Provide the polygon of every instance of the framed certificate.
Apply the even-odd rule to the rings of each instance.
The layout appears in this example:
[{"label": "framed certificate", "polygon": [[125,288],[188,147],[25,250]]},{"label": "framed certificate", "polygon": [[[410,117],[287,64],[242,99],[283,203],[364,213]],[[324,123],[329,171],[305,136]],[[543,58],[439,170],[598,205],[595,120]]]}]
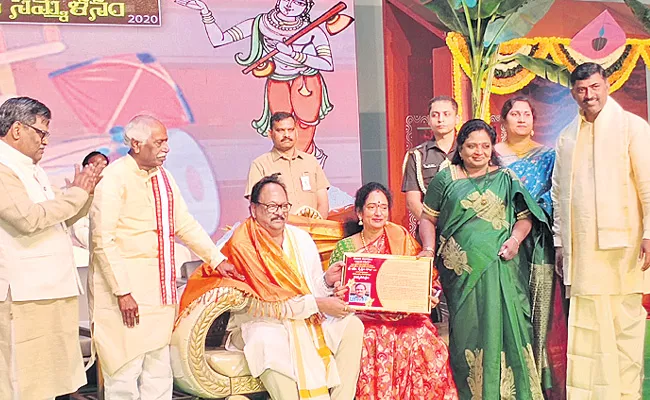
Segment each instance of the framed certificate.
[{"label": "framed certificate", "polygon": [[414,257],[377,254],[355,253],[345,253],[345,266],[342,273],[342,284],[349,287],[345,300],[350,307],[357,310],[415,313],[431,313],[430,299],[432,283],[437,277],[437,271],[434,267],[432,258],[418,258]]}]

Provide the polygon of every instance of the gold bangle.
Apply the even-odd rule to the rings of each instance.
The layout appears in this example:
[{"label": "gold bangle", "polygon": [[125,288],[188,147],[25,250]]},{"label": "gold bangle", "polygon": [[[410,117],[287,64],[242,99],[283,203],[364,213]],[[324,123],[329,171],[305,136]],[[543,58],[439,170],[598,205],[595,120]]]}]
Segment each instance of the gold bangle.
[{"label": "gold bangle", "polygon": [[516,242],[518,246],[518,248],[521,244],[521,242],[513,235],[512,234],[510,238],[514,239]]}]

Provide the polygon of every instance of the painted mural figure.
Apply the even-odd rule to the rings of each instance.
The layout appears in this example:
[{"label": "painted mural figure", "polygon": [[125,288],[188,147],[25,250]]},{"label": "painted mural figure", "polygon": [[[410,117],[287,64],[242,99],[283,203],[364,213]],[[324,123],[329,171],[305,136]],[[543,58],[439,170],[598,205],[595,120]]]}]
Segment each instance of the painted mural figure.
[{"label": "painted mural figure", "polygon": [[234,56],[238,64],[248,67],[259,61],[263,56],[275,50],[279,51],[269,61],[254,71],[254,75],[267,78],[264,96],[264,108],[260,118],[252,121],[252,126],[259,134],[266,136],[270,129],[270,118],[273,113],[283,111],[294,114],[297,120],[298,138],[298,149],[315,155],[322,165],[328,156],[314,144],[314,137],[317,124],[333,109],[321,71],[334,71],[333,60],[328,36],[320,26],[315,26],[306,34],[290,44],[284,44],[288,39],[308,26],[311,22],[310,11],[314,4],[313,0],[277,0],[275,7],[269,11],[243,21],[224,31],[219,26],[207,5],[202,0],[175,0],[178,4],[200,11],[208,38],[215,48],[227,45],[251,37],[250,53],[246,55],[239,53]]}]

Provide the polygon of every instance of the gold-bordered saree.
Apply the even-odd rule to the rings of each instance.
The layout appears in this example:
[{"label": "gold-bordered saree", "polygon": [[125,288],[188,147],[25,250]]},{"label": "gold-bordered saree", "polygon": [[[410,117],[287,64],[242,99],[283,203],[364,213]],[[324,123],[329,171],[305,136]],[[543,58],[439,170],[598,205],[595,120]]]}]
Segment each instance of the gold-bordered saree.
[{"label": "gold-bordered saree", "polygon": [[[437,218],[437,265],[450,312],[450,358],[455,381],[461,399],[543,400],[542,384],[533,349],[534,342],[532,305],[530,286],[531,269],[536,267],[551,268],[552,244],[547,242],[549,225],[545,214],[511,170],[500,168],[472,181],[460,176],[458,167],[453,165],[440,171],[430,184],[424,202],[424,212]],[[506,261],[497,255],[503,243],[510,237],[514,224],[521,218],[532,218],[533,228],[512,260]],[[546,315],[534,318],[550,318]]]}]

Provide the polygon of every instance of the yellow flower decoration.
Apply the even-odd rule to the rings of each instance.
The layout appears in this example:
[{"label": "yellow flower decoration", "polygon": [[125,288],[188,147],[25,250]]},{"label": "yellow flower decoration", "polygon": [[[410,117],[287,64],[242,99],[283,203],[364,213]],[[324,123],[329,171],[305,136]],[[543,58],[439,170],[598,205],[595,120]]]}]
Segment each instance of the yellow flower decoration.
[{"label": "yellow flower decoration", "polygon": [[[579,64],[588,61],[598,62],[609,72],[610,93],[621,88],[629,78],[640,58],[650,67],[650,39],[627,38],[626,44],[602,59],[596,60],[591,60],[583,56],[578,52],[570,48],[571,38],[545,37],[534,38],[519,38],[500,44],[498,51],[500,55],[507,56],[518,52],[540,58],[549,58],[556,63],[566,66],[571,71]],[[469,49],[463,36],[456,32],[451,32],[447,35],[446,43],[452,55],[452,82],[453,96],[459,105],[459,115],[463,115],[462,73],[468,75],[472,72],[469,60]],[[511,62],[498,64],[496,68],[502,72],[500,77],[495,76],[490,89],[491,93],[502,95],[510,94],[520,90],[526,86],[537,76],[533,73],[521,67],[515,60]]]}]

